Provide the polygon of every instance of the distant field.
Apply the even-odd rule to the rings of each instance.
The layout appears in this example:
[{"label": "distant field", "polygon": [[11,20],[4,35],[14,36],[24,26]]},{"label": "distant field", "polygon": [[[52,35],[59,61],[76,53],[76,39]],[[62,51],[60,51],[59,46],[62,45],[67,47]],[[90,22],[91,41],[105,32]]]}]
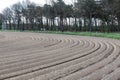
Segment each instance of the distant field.
[{"label": "distant field", "polygon": [[[7,32],[4,31],[0,32],[0,80],[119,80],[120,78],[120,41],[118,40],[105,38],[95,37],[87,37],[90,35],[94,36],[99,34],[99,36],[105,34],[103,33],[85,33],[87,32],[77,33],[66,32],[63,34],[75,34],[73,35],[61,35],[61,33],[57,32],[57,34],[34,33],[28,32],[18,32],[12,31],[14,32],[5,31]],[[85,36],[75,36],[76,34],[79,35],[87,35]],[[112,32],[110,36],[113,36]],[[56,33],[54,32],[48,32],[51,33]],[[109,36],[106,34],[105,32],[106,36]]]}]

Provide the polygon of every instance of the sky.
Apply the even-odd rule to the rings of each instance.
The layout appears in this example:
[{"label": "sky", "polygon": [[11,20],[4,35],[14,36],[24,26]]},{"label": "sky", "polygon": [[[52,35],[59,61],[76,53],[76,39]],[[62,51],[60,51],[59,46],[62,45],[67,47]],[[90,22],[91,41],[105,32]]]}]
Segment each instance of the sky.
[{"label": "sky", "polygon": [[[9,7],[14,4],[18,2],[22,2],[24,0],[0,0],[0,14],[2,12],[4,8]],[[46,3],[46,1],[49,2],[49,0],[29,0],[36,3],[42,5]],[[67,3],[71,3],[72,0],[63,0]]]}]

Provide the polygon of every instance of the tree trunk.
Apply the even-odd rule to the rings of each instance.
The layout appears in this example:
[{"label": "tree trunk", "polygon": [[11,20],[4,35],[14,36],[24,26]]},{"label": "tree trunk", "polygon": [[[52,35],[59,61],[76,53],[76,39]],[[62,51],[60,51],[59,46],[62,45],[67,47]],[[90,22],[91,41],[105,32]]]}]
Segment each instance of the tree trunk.
[{"label": "tree trunk", "polygon": [[75,16],[75,25],[74,28],[75,26],[75,31],[77,31],[77,18]]},{"label": "tree trunk", "polygon": [[7,21],[5,21],[6,25],[6,29],[8,29]]},{"label": "tree trunk", "polygon": [[9,28],[11,31],[11,21],[9,19]]},{"label": "tree trunk", "polygon": [[47,30],[49,30],[49,21],[47,17],[46,22],[47,26],[46,24]]},{"label": "tree trunk", "polygon": [[33,30],[33,27],[34,23],[32,19],[31,18],[30,24],[31,22],[30,29],[31,30]]},{"label": "tree trunk", "polygon": [[96,18],[94,18],[95,26],[95,31],[98,30],[97,22]]},{"label": "tree trunk", "polygon": [[82,22],[80,18],[79,19],[79,31],[82,31]]},{"label": "tree trunk", "polygon": [[28,30],[28,19],[26,17],[25,20],[26,22],[24,27],[26,28],[23,28]]},{"label": "tree trunk", "polygon": [[84,19],[84,26],[86,32],[87,30],[86,19],[85,17]]},{"label": "tree trunk", "polygon": [[69,17],[69,29],[67,30],[71,30],[71,19]]},{"label": "tree trunk", "polygon": [[18,26],[17,24],[18,28],[17,28],[19,31],[20,27],[20,22],[21,20],[19,16],[18,18]]},{"label": "tree trunk", "polygon": [[90,13],[89,19],[89,23],[88,28],[89,26],[89,31],[92,32],[92,15]]},{"label": "tree trunk", "polygon": [[120,31],[120,19],[118,19],[118,31]]},{"label": "tree trunk", "polygon": [[40,20],[41,25],[40,25],[42,29],[43,27],[43,20],[42,16]]},{"label": "tree trunk", "polygon": [[13,18],[13,29],[16,30],[15,18],[14,20]]},{"label": "tree trunk", "polygon": [[62,32],[64,32],[63,21],[63,17],[60,17],[60,27]]},{"label": "tree trunk", "polygon": [[50,31],[52,31],[53,27],[53,23],[51,18],[50,22],[51,26],[50,24]]},{"label": "tree trunk", "polygon": [[53,17],[53,31],[55,28],[55,21]]}]

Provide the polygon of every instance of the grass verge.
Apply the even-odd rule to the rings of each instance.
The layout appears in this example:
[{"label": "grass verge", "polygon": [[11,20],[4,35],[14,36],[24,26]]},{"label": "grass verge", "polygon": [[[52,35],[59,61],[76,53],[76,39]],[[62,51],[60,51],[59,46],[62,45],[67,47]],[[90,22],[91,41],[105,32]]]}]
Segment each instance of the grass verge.
[{"label": "grass verge", "polygon": [[46,31],[48,32],[44,31],[46,32],[42,31],[42,32],[40,30],[40,33],[45,33],[54,34],[59,34],[70,35],[74,35],[83,36],[87,36],[100,37],[110,38],[115,39],[119,39],[120,41],[120,33],[108,33],[94,32],[65,32],[51,31]]},{"label": "grass verge", "polygon": [[[101,37],[109,38],[116,39],[120,39],[120,33],[107,33],[93,32],[67,32],[53,31],[30,31],[26,30],[28,31],[22,31],[23,32],[28,32],[41,33],[54,34],[58,34],[71,35],[75,35],[84,36],[88,36]],[[1,30],[1,32],[22,32],[18,30],[17,30]]]}]

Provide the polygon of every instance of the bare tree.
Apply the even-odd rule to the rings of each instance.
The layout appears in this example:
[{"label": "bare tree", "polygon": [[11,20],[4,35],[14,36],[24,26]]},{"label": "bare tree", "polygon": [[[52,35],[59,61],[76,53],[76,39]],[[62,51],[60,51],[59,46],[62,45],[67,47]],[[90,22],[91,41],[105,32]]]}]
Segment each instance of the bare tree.
[{"label": "bare tree", "polygon": [[11,24],[13,13],[11,9],[7,7],[7,9],[6,7],[3,11],[3,17],[5,18],[3,18],[6,23],[7,29],[11,29],[12,24],[11,26]]},{"label": "bare tree", "polygon": [[17,29],[20,30],[20,25],[21,19],[22,13],[21,15],[22,11],[22,6],[20,2],[17,3],[12,6],[12,9],[14,13],[14,15],[16,19],[17,25]]}]

